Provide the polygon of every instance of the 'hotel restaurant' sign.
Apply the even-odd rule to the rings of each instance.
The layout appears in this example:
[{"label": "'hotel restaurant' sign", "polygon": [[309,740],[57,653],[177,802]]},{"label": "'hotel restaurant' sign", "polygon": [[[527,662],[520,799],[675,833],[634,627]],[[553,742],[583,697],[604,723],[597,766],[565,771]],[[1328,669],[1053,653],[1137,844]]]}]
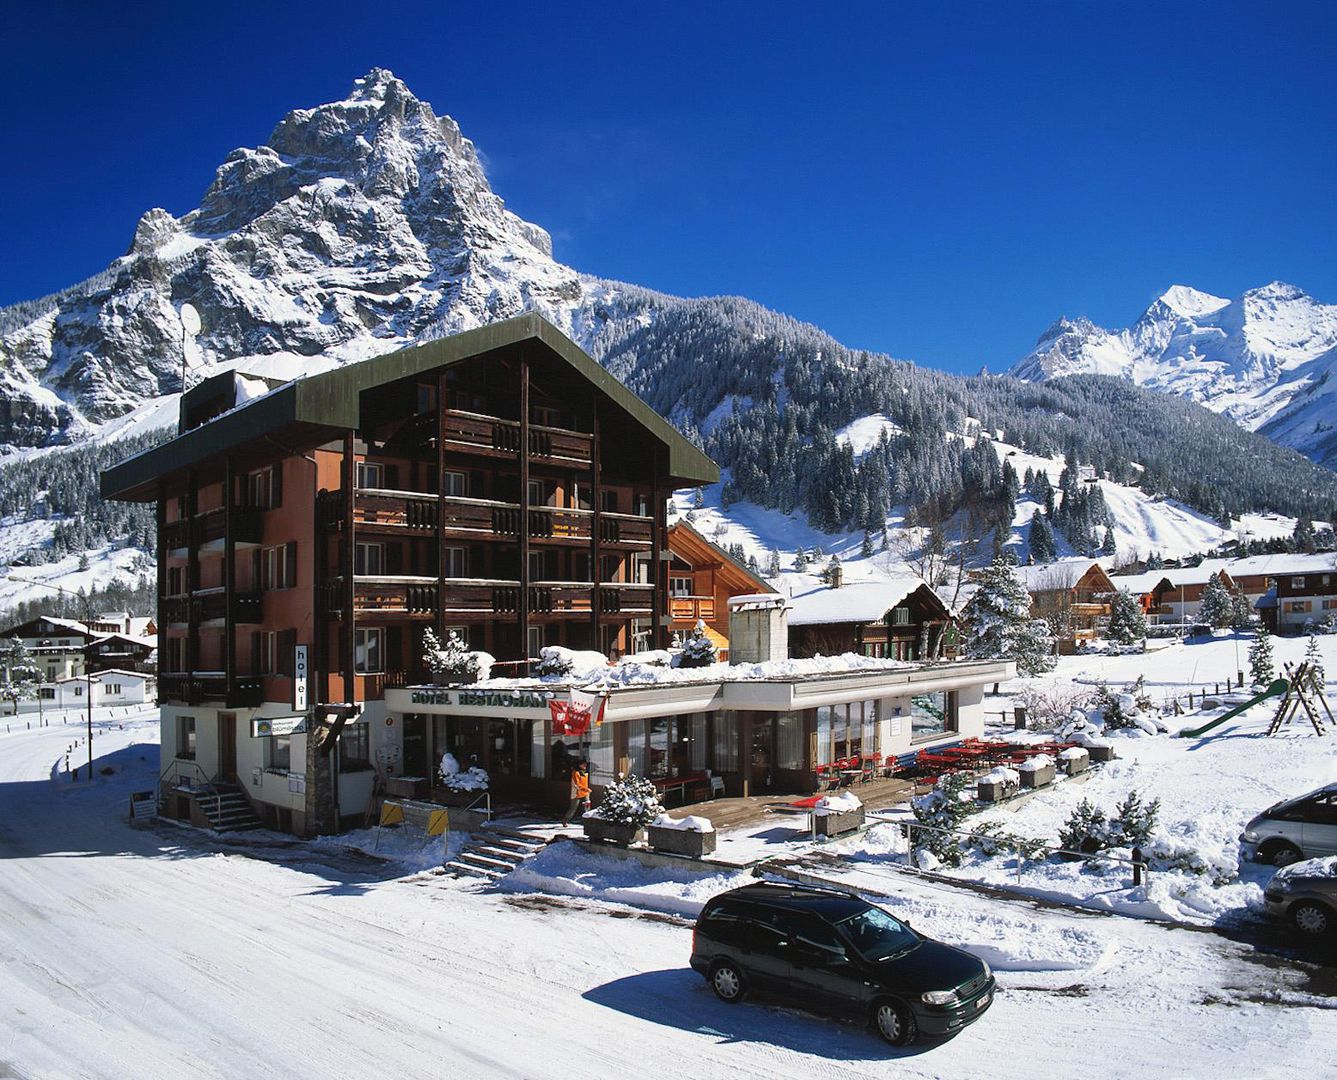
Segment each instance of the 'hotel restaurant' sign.
[{"label": "'hotel restaurant' sign", "polygon": [[504,708],[546,708],[551,695],[539,692],[520,691],[514,692],[484,691],[461,691],[414,689],[410,700],[416,705],[457,705],[463,707]]}]

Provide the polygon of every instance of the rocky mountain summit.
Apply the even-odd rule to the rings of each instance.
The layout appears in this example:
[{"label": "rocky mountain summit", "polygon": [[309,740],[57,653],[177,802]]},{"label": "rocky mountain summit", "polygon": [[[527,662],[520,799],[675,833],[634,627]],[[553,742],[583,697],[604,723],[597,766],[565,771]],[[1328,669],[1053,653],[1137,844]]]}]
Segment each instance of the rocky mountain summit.
[{"label": "rocky mountain summit", "polygon": [[1154,302],[1130,328],[1108,331],[1084,318],[1059,320],[1042,334],[1034,350],[1012,367],[1011,374],[1031,382],[1073,374],[1105,374],[1194,400],[1328,466],[1337,467],[1337,317],[1337,306],[1321,303],[1293,285],[1275,281],[1229,301],[1185,286],[1174,286]]}]

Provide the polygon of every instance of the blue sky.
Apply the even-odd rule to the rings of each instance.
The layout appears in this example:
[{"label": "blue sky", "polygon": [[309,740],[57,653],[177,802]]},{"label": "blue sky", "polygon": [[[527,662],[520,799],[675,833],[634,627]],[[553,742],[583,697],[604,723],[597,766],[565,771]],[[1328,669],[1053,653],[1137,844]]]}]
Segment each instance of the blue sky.
[{"label": "blue sky", "polygon": [[0,159],[0,304],[40,296],[98,271],[127,248],[138,216],[152,205],[180,213],[194,207],[229,150],[262,142],[286,110],[340,98],[370,66],[389,67],[480,146],[494,187],[516,212],[553,232],[557,257],[579,269],[686,295],[739,293],[822,327],[846,343],[953,370],[1003,369],[1059,314],[1084,314],[1106,325],[1125,326],[1166,286],[1183,282],[1229,297],[1275,278],[1294,282],[1324,301],[1337,302],[1337,91],[1337,5],[1126,4],[458,4],[330,3],[315,6],[50,3],[7,8],[0,54],[6,137]]}]

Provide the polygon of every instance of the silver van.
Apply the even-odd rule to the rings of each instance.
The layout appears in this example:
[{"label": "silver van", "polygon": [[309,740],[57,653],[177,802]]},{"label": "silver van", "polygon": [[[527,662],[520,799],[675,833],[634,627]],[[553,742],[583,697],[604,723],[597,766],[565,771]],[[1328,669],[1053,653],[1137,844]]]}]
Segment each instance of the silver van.
[{"label": "silver van", "polygon": [[1283,866],[1302,859],[1310,859],[1337,854],[1337,781],[1301,796],[1280,802],[1251,819],[1240,836],[1241,861],[1258,861]]}]

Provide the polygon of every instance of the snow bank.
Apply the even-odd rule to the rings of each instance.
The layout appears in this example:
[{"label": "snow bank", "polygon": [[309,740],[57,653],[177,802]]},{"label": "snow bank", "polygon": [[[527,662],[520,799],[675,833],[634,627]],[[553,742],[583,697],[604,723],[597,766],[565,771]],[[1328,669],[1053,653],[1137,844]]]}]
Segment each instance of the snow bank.
[{"label": "snow bank", "polygon": [[744,871],[705,873],[677,867],[647,867],[635,859],[604,856],[571,842],[549,844],[543,851],[514,870],[497,884],[507,892],[535,892],[579,897],[627,904],[694,918],[712,896],[756,880]]}]

